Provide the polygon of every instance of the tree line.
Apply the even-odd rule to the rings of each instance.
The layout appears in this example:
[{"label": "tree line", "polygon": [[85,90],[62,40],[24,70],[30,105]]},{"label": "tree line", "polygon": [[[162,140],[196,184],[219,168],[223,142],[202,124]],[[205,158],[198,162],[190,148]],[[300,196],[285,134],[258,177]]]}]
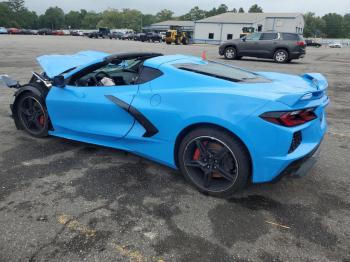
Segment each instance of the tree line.
[{"label": "tree line", "polygon": [[[48,28],[53,29],[95,29],[99,27],[120,28],[129,28],[139,32],[143,26],[147,26],[157,22],[168,20],[189,20],[193,21],[228,12],[241,13],[246,12],[242,7],[230,9],[227,5],[222,4],[209,10],[200,9],[197,5],[185,14],[177,17],[175,16],[173,11],[166,9],[160,11],[154,15],[150,14],[144,14],[140,11],[135,9],[108,9],[102,12],[89,11],[82,9],[79,11],[72,11],[65,13],[60,7],[49,7],[44,14],[40,15],[33,11],[28,10],[25,6],[25,0],[10,0],[6,2],[0,2],[0,26],[30,29]],[[350,13],[343,16],[335,13],[330,13],[320,17],[311,12],[304,14],[305,21],[304,36],[309,37],[350,38]],[[256,4],[249,8],[248,12],[253,13],[260,13],[264,10]]]}]

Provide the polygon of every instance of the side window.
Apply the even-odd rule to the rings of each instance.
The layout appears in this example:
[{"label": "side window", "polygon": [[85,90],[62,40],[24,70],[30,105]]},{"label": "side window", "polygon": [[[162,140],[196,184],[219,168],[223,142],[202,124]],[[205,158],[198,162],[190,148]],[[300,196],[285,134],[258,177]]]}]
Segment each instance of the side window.
[{"label": "side window", "polygon": [[233,38],[233,34],[227,34],[227,40],[232,40]]},{"label": "side window", "polygon": [[160,70],[153,68],[145,66],[144,66],[141,71],[141,72],[137,81],[137,84],[141,84],[146,83],[155,79],[163,75],[163,74]]},{"label": "side window", "polygon": [[277,39],[278,36],[277,33],[263,33],[260,39],[261,40],[272,40]]},{"label": "side window", "polygon": [[283,33],[283,39],[289,41],[287,40],[292,41],[297,41],[299,40],[299,36],[297,34],[287,33]]},{"label": "side window", "polygon": [[208,38],[209,39],[214,39],[214,33],[209,33]]},{"label": "side window", "polygon": [[251,41],[255,41],[260,39],[261,33],[253,33],[251,34],[246,36],[246,40]]}]

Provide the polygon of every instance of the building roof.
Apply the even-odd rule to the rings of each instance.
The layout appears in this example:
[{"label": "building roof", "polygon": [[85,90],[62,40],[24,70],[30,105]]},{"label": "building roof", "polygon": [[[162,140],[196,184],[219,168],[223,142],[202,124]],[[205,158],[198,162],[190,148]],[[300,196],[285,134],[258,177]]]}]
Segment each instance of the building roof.
[{"label": "building roof", "polygon": [[226,13],[225,13],[210,17],[200,20],[196,21],[196,23],[246,23],[248,24],[257,22],[266,18],[294,18],[302,14],[300,13],[238,13],[228,12]]},{"label": "building roof", "polygon": [[167,20],[169,21],[164,21],[157,23],[152,24],[151,26],[171,26],[188,27],[194,27],[194,22],[192,21],[183,21],[171,20]]}]

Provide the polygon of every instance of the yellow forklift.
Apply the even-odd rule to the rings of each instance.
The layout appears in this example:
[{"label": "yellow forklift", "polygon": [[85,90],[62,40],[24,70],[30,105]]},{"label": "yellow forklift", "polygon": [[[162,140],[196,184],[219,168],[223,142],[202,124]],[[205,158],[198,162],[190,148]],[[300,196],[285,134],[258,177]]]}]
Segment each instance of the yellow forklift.
[{"label": "yellow forklift", "polygon": [[183,44],[184,45],[188,45],[189,43],[189,36],[187,33],[187,32],[181,30],[178,28],[174,27],[172,28],[166,32],[165,41],[168,45],[174,43],[177,45]]}]

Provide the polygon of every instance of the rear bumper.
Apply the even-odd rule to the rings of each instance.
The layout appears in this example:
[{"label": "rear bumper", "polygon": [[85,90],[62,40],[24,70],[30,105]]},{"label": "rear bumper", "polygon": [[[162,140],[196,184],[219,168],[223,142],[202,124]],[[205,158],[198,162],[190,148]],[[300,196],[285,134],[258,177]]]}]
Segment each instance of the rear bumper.
[{"label": "rear bumper", "polygon": [[290,58],[292,59],[296,59],[303,58],[305,56],[306,52],[305,50],[301,50],[299,51],[291,52],[290,54]]},{"label": "rear bumper", "polygon": [[275,183],[285,176],[301,177],[307,174],[311,169],[317,161],[317,156],[314,155],[317,151],[321,143],[320,143],[312,151],[303,157],[290,163],[280,174],[270,182]]}]

